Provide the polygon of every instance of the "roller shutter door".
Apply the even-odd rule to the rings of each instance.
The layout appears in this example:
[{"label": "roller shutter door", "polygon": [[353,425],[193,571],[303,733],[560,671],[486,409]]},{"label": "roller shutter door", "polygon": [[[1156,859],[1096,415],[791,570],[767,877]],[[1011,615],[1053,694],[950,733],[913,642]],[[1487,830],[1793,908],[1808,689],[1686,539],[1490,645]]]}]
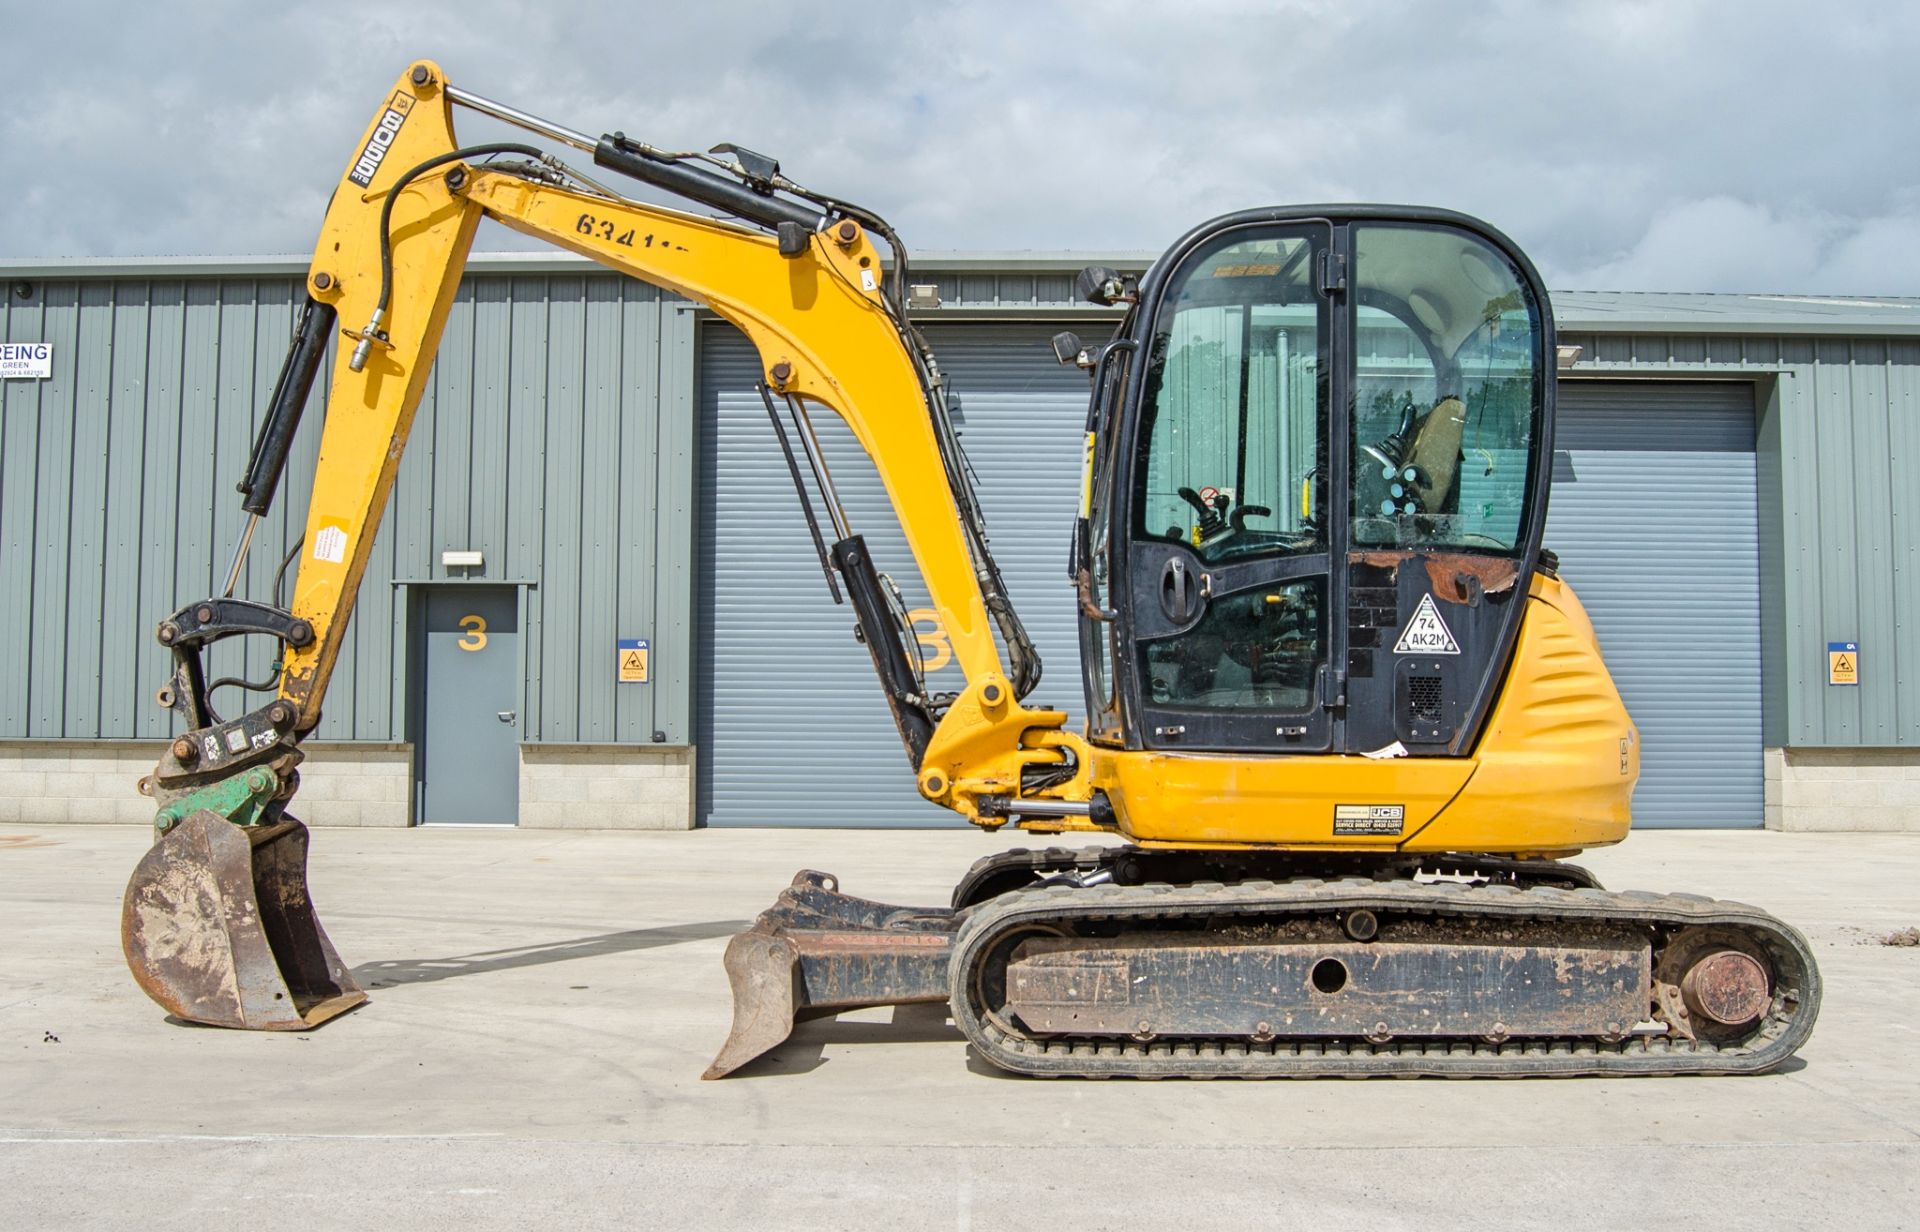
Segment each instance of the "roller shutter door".
[{"label": "roller shutter door", "polygon": [[1593,619],[1603,652],[1642,738],[1642,776],[1634,798],[1635,825],[1650,827],[1758,827],[1764,821],[1754,398],[1750,383],[1569,382],[1561,384],[1553,492],[1545,539]]},{"label": "roller shutter door", "polygon": [[[724,324],[707,323],[700,344],[701,455],[698,595],[701,633],[696,696],[698,811],[713,826],[964,826],[956,816],[921,799],[865,649],[853,640],[851,607],[832,605],[781,454],[757,394],[758,357],[742,335]],[[1081,432],[1088,390],[1084,373],[1057,365],[1047,342],[1056,325],[981,324],[932,326],[926,331],[961,403],[961,438],[976,470],[992,548],[1045,666],[1042,684],[1029,700],[1069,710],[1076,731],[1083,712],[1072,594],[1064,575],[1078,483]],[[835,415],[816,407],[813,419],[854,531],[865,536],[878,567],[897,581],[911,609],[930,604],[874,469]],[[934,690],[956,691],[964,680],[952,663],[929,676]],[[918,626],[927,636],[929,666],[940,658],[940,639],[931,621]]]}]

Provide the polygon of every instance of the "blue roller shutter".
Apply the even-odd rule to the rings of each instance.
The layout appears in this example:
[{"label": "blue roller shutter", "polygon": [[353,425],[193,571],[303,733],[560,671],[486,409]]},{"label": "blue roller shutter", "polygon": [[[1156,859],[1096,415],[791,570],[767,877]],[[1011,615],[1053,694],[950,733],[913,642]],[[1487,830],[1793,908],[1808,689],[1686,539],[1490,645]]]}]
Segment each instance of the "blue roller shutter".
[{"label": "blue roller shutter", "polygon": [[[851,607],[832,605],[785,466],[757,393],[758,359],[744,337],[723,324],[707,323],[700,345],[701,448],[698,605],[701,634],[696,709],[699,816],[713,826],[945,826],[965,823],[920,797],[865,649],[853,640]],[[926,331],[961,403],[962,441],[976,469],[991,542],[1015,603],[1044,660],[1044,680],[1030,700],[1068,709],[1079,728],[1082,706],[1072,594],[1063,575],[1075,503],[1087,385],[1083,372],[1058,366],[1047,343],[1055,325],[974,323],[930,326]],[[817,408],[813,417],[854,531],[865,536],[878,567],[894,578],[912,609],[929,603],[875,471],[834,414]],[[959,689],[963,677],[951,664],[930,677],[935,690]],[[920,625],[937,648],[932,623]]]},{"label": "blue roller shutter", "polygon": [[1741,382],[1567,381],[1561,385],[1553,493],[1544,543],[1561,557],[1562,572],[1592,616],[1607,662],[1642,736],[1642,775],[1634,800],[1635,825],[1653,828],[1758,827],[1764,821],[1754,387]]}]

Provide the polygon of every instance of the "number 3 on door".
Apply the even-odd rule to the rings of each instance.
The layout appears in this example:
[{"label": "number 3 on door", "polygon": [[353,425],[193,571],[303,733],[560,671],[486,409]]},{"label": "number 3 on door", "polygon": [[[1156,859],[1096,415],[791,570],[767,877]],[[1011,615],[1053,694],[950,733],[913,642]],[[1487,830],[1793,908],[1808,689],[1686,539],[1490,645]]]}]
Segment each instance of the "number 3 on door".
[{"label": "number 3 on door", "polygon": [[464,651],[475,652],[484,648],[487,644],[486,623],[482,617],[476,614],[470,614],[460,618],[458,622],[467,632],[455,644]]}]

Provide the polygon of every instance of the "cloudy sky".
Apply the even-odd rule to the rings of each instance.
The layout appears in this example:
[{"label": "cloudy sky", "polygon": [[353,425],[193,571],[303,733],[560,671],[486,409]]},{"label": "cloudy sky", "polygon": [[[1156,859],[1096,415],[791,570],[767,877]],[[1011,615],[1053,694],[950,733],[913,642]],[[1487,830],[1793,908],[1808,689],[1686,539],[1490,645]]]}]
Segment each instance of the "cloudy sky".
[{"label": "cloudy sky", "polygon": [[[7,17],[0,256],[292,253],[307,250],[326,199],[373,108],[412,57],[437,58],[456,83],[592,134],[617,128],[661,146],[693,149],[727,139],[777,155],[793,178],[879,210],[914,248],[1158,250],[1200,218],[1252,204],[1368,200],[1444,205],[1478,214],[1515,236],[1558,288],[1920,294],[1920,108],[1914,100],[1920,5],[1729,2],[1390,3],[1384,0],[894,3],[578,3],[568,0],[89,3],[16,6]],[[494,228],[482,246],[513,247],[517,238]],[[463,139],[501,135],[475,120]]]}]

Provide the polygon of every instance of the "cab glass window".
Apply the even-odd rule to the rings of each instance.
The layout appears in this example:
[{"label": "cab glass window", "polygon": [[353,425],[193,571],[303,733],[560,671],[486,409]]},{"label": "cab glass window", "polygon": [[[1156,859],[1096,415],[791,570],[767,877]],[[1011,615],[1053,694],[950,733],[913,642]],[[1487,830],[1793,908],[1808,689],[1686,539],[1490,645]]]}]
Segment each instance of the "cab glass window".
[{"label": "cab glass window", "polygon": [[1320,245],[1307,233],[1271,233],[1221,244],[1189,261],[1159,311],[1151,345],[1136,448],[1133,536],[1188,544],[1207,562],[1257,555],[1303,553],[1325,549],[1322,490],[1326,471],[1326,387],[1323,379],[1321,302],[1314,285]]},{"label": "cab glass window", "polygon": [[1153,705],[1195,710],[1307,712],[1315,708],[1315,685],[1325,660],[1322,631],[1325,627],[1325,578],[1314,576],[1215,599],[1194,628],[1178,636],[1144,642],[1141,653],[1148,701]]},{"label": "cab glass window", "polygon": [[1356,226],[1354,234],[1355,338],[1352,457],[1352,538],[1355,548],[1427,548],[1512,552],[1521,541],[1543,383],[1541,308],[1508,258],[1475,236],[1448,228],[1382,224]]}]

